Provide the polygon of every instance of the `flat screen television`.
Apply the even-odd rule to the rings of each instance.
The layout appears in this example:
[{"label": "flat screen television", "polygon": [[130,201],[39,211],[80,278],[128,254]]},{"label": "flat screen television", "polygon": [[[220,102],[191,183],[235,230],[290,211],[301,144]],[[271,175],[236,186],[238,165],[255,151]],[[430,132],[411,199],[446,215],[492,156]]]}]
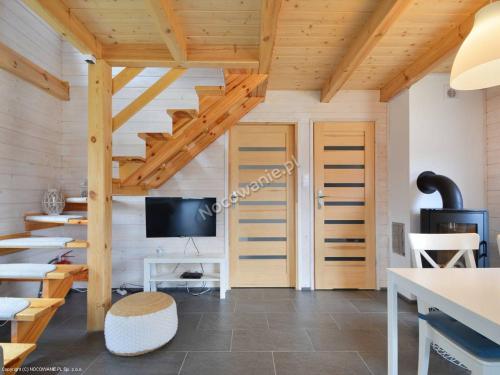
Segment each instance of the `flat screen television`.
[{"label": "flat screen television", "polygon": [[[216,213],[211,209],[216,202],[216,198],[203,198],[199,199],[191,198],[163,197],[147,197],[145,202],[146,216],[146,237],[150,238],[165,237],[216,237]],[[207,213],[211,211],[211,215]]]}]

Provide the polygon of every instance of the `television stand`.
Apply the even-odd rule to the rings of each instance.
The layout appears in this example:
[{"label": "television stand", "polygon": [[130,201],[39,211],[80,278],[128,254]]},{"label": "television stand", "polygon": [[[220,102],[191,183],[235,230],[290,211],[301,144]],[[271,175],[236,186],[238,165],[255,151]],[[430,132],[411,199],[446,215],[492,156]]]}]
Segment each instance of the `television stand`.
[{"label": "television stand", "polygon": [[[163,255],[154,255],[144,258],[144,292],[157,291],[157,282],[179,282],[189,284],[189,283],[212,282],[219,283],[220,291],[220,298],[225,300],[226,285],[227,275],[225,258],[224,254],[204,254],[188,255],[184,253],[175,253]],[[174,265],[181,264],[219,264],[219,272],[209,273],[204,273],[200,279],[189,279],[181,278],[181,272],[176,272],[162,273],[157,270],[157,264],[170,264]]]}]

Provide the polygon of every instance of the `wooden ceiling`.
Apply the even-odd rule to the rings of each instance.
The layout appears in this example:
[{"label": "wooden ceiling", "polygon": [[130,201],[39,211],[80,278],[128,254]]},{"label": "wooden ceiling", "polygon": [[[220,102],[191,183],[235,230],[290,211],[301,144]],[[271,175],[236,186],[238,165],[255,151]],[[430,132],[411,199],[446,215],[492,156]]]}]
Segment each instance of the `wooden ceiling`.
[{"label": "wooden ceiling", "polygon": [[[453,54],[470,27],[470,16],[489,1],[486,0],[23,0],[41,15],[41,7],[52,7],[58,2],[72,20],[76,19],[95,38],[104,58],[114,65],[141,66],[211,66],[225,68],[242,68],[269,74],[268,88],[279,90],[323,90],[323,98],[327,101],[340,89],[381,89],[386,99],[430,71],[445,72],[450,70]],[[264,46],[266,42],[270,59],[266,63]]]}]

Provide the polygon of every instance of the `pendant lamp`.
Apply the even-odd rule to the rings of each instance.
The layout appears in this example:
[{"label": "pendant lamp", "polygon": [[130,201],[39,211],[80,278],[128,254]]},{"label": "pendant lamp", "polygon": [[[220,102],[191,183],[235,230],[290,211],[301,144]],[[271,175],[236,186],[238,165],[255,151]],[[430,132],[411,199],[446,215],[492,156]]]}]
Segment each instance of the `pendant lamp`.
[{"label": "pendant lamp", "polygon": [[458,90],[475,90],[500,85],[500,2],[493,2],[481,9],[476,14],[474,24],[471,31],[462,44],[455,58],[452,68],[450,82],[451,87]]}]

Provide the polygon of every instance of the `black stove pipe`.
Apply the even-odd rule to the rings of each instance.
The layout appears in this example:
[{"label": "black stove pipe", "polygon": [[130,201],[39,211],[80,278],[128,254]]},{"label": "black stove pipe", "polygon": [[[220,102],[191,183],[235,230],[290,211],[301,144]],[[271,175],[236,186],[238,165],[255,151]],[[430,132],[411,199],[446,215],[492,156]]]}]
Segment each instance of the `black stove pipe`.
[{"label": "black stove pipe", "polygon": [[443,175],[437,175],[431,171],[424,171],[417,177],[417,186],[420,191],[426,194],[432,194],[437,190],[441,196],[443,204],[443,208],[448,209],[463,209],[463,199],[459,188],[451,179]]}]

